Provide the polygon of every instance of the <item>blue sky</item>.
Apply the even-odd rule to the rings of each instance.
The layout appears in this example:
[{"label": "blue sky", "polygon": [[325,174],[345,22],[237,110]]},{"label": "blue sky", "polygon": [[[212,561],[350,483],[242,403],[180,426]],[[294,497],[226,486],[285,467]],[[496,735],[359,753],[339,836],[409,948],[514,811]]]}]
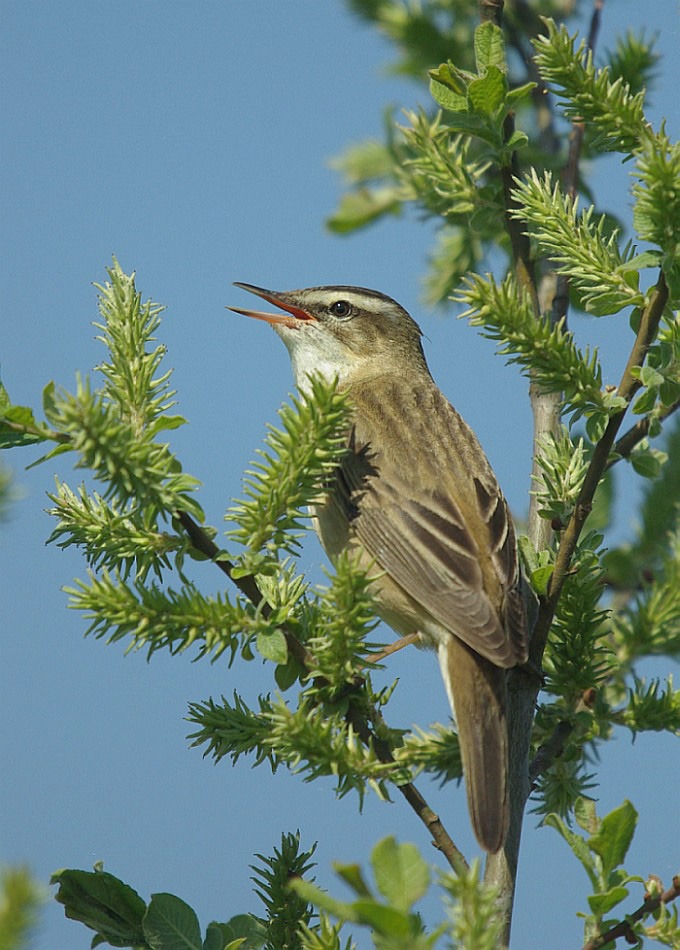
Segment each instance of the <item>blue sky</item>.
[{"label": "blue sky", "polygon": [[[136,270],[139,290],[168,307],[161,330],[182,412],[192,423],[172,435],[185,469],[203,480],[200,502],[217,528],[269,421],[292,386],[287,354],[265,325],[225,312],[225,305],[251,305],[230,283],[239,280],[281,289],[334,282],[376,287],[398,299],[422,324],[433,375],[478,433],[518,516],[526,511],[530,420],[525,383],[468,327],[424,308],[419,287],[433,230],[407,215],[345,240],[329,235],[323,222],[337,202],[341,186],[328,161],[349,143],[380,134],[385,106],[414,106],[426,93],[387,74],[390,46],[349,14],[340,0],[193,4],[72,2],[45,4],[26,0],[1,7],[2,167],[2,374],[14,402],[39,406],[41,388],[50,379],[68,387],[103,356],[90,321],[96,319],[94,281],[102,281],[114,253],[125,270]],[[54,475],[79,483],[63,458],[25,473],[28,454],[9,456],[21,496],[0,532],[2,584],[2,791],[0,860],[28,863],[42,882],[59,866],[89,868],[98,859],[142,894],[170,890],[194,905],[202,923],[260,909],[248,875],[254,852],[269,854],[283,832],[300,828],[305,846],[319,839],[317,880],[342,895],[330,862],[364,862],[373,844],[389,833],[416,844],[431,858],[427,836],[399,799],[391,806],[369,799],[361,816],[352,797],[336,803],[330,781],[305,785],[289,774],[209,762],[187,744],[186,704],[239,689],[249,701],[272,688],[270,671],[257,662],[232,668],[159,655],[152,660],[84,637],[85,620],[68,609],[61,587],[85,572],[79,555],[43,544],[52,527],[45,510]],[[630,797],[642,814],[627,869],[669,877],[677,871],[677,837],[669,827],[677,806],[677,753],[666,736],[643,736],[635,746],[622,734],[603,751],[598,796],[603,813]],[[537,830],[530,816],[525,827],[514,945],[570,948],[579,944],[586,880],[552,830]],[[667,55],[647,114],[656,125],[665,114],[672,136],[678,133],[677,3],[611,0],[605,6],[600,44],[611,47],[616,32],[643,25],[660,33],[659,49]],[[445,720],[448,706],[433,656],[406,650],[393,659],[384,680],[400,677],[394,724]],[[45,910],[34,950],[89,947],[90,936],[51,902]],[[465,852],[475,854],[461,789],[423,786]],[[606,320],[574,323],[579,340],[601,345],[608,383],[618,381],[626,353]],[[628,170],[613,160],[594,182],[602,205],[626,219]],[[302,566],[316,573],[323,556],[310,538]],[[206,564],[201,580],[205,590],[218,590],[220,575]],[[618,520],[622,537],[633,529],[625,509]],[[647,675],[666,675],[667,663],[646,665]],[[432,923],[438,919],[432,901],[422,912]],[[631,492],[623,486],[623,508],[630,510]]]}]

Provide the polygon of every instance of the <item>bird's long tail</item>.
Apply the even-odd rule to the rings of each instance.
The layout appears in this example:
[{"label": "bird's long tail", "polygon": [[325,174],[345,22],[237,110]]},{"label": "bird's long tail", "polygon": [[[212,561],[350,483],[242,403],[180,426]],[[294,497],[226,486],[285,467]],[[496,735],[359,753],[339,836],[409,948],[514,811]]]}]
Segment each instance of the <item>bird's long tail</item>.
[{"label": "bird's long tail", "polygon": [[452,635],[438,650],[440,666],[456,720],[470,816],[474,832],[481,848],[493,854],[502,848],[507,834],[509,819],[509,798],[507,785],[508,753],[506,671],[494,665],[476,653]]}]

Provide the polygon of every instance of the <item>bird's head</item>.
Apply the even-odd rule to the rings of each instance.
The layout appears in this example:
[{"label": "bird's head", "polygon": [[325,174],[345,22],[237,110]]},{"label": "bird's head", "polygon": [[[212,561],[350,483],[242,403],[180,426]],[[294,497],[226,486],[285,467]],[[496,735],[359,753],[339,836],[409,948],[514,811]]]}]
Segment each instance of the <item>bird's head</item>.
[{"label": "bird's head", "polygon": [[273,313],[231,307],[235,312],[270,323],[286,345],[290,355],[297,385],[303,388],[309,375],[315,373],[347,383],[380,375],[427,370],[420,341],[421,331],[417,324],[395,300],[377,291],[351,286],[324,286],[284,292],[271,291],[250,284],[236,283],[238,287],[256,295],[284,311]]}]

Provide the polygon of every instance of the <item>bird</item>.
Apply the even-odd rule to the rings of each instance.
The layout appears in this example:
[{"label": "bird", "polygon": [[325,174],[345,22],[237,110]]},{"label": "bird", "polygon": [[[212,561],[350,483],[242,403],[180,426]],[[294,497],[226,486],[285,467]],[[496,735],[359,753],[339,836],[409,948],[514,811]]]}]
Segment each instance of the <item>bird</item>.
[{"label": "bird", "polygon": [[348,392],[351,412],[345,449],[324,498],[312,511],[315,529],[331,562],[343,551],[353,552],[368,573],[376,612],[399,636],[417,638],[421,645],[435,649],[457,730],[472,829],[482,850],[496,854],[504,845],[509,825],[507,670],[527,662],[528,642],[515,530],[507,504],[478,438],[438,388],[427,366],[419,324],[394,299],[378,291],[350,285],[324,286],[281,292],[239,282],[234,285],[279,308],[277,313],[231,307],[237,313],[270,323],[289,351],[297,389],[307,392],[313,374],[335,382]]}]

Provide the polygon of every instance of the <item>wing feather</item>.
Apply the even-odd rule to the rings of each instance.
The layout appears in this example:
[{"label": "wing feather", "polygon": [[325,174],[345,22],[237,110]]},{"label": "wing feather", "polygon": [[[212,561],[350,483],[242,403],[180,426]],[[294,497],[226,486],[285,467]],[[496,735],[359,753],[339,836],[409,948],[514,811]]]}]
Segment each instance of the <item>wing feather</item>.
[{"label": "wing feather", "polygon": [[[512,666],[527,659],[514,529],[504,498],[476,437],[435,386],[424,395],[415,393],[399,380],[393,381],[396,390],[378,403],[367,386],[356,394],[357,413],[347,452],[338,472],[331,505],[346,521],[348,532],[403,591],[430,614],[435,623],[454,634],[498,666]],[[395,446],[384,435],[392,431],[409,431],[413,438]],[[430,465],[423,466],[422,445],[434,447]],[[390,418],[397,406],[402,418]]]}]

